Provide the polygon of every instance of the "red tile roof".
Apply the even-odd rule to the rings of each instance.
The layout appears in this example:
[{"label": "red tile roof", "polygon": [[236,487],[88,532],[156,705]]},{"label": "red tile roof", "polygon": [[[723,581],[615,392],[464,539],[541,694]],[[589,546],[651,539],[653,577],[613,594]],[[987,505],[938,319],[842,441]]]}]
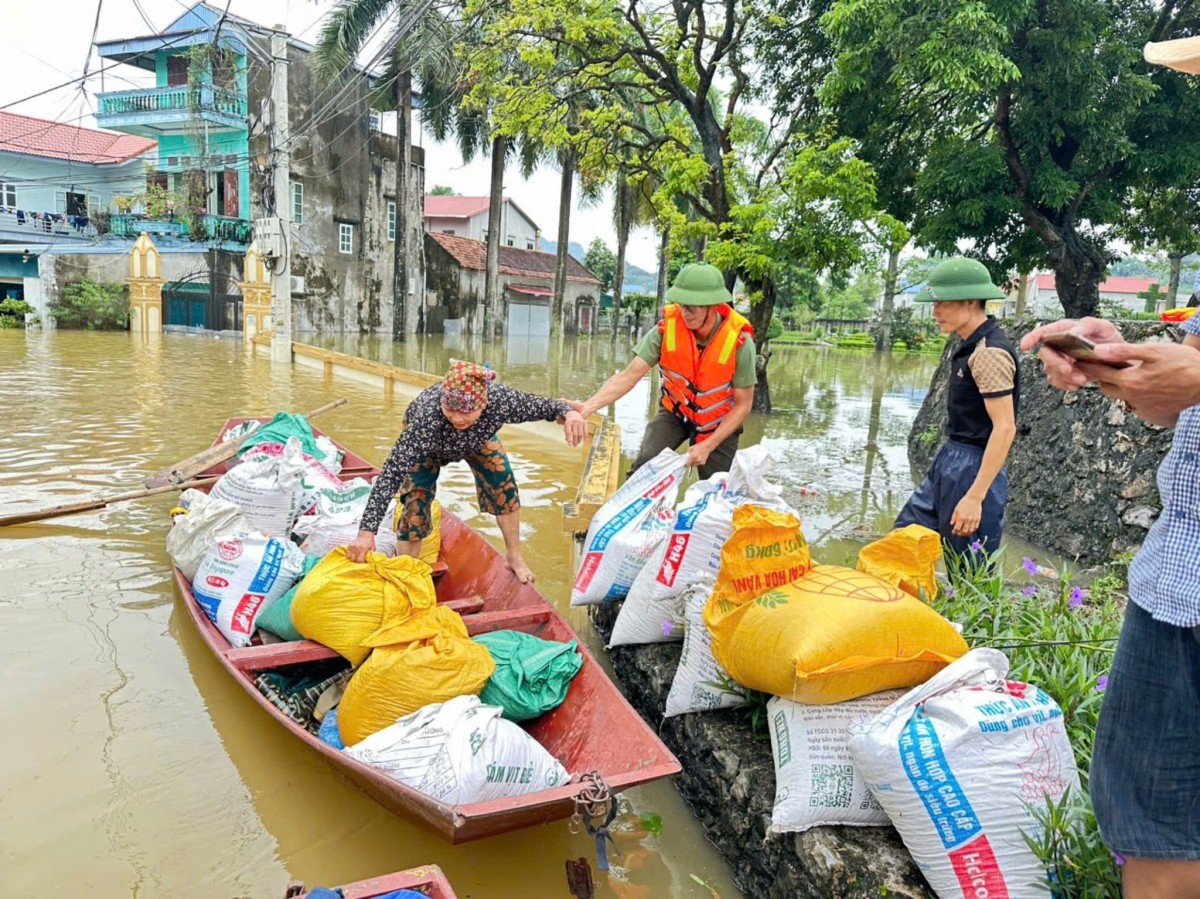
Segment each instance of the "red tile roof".
[{"label": "red tile roof", "polygon": [[468,219],[479,213],[488,209],[490,204],[490,197],[445,196],[439,195],[426,195],[424,199],[424,213],[425,217],[446,218],[459,218]]},{"label": "red tile roof", "polygon": [[125,162],[154,149],[158,145],[155,140],[126,134],[79,127],[7,112],[0,111],[0,152],[10,152],[91,164],[115,164]]},{"label": "red tile roof", "polygon": [[[556,258],[554,254],[502,245],[500,249],[499,270],[502,274],[553,280],[555,272]],[[477,271],[486,271],[486,242],[459,236],[427,232],[427,236],[435,241],[444,249],[464,268]],[[598,285],[600,280],[573,257],[567,256],[567,280]]]},{"label": "red tile roof", "polygon": [[[1112,293],[1134,295],[1147,290],[1152,283],[1161,283],[1158,279],[1129,277],[1111,277],[1099,285],[1099,293]],[[1056,291],[1055,275],[1051,273],[1036,274],[1036,286],[1039,291]]]}]

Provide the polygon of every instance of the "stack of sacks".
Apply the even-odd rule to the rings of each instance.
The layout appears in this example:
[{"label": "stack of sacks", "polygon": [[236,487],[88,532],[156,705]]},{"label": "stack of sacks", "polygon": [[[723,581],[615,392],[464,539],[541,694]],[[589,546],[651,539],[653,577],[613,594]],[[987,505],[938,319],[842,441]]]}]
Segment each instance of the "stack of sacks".
[{"label": "stack of sacks", "polygon": [[355,666],[360,665],[370,653],[370,648],[363,643],[386,622],[402,621],[416,611],[433,608],[436,602],[428,564],[408,556],[390,558],[374,552],[368,553],[366,563],[354,563],[347,559],[344,546],[330,552],[304,579],[291,604],[291,622],[304,637],[321,643],[335,650]]},{"label": "stack of sacks", "polygon": [[297,514],[302,478],[308,467],[304,460],[299,441],[293,438],[288,441],[280,455],[257,455],[237,465],[219,479],[210,490],[211,497],[232,503],[240,509],[254,530],[284,539],[289,536]]},{"label": "stack of sacks", "polygon": [[[375,550],[389,557],[397,554],[398,539],[396,530],[400,512],[397,508],[397,501],[393,499],[386,511],[375,538]],[[432,528],[430,534],[422,540],[419,558],[432,566],[440,557],[442,509],[441,502],[435,499],[430,503],[429,512]]]},{"label": "stack of sacks", "polygon": [[593,517],[584,544],[580,567],[571,592],[571,606],[579,606],[624,598],[640,571],[669,533],[674,520],[674,506],[679,484],[686,469],[686,457],[665,448],[660,454],[641,467],[625,482]]},{"label": "stack of sacks", "polygon": [[482,703],[502,707],[506,718],[515,721],[530,720],[559,706],[565,699],[571,681],[581,668],[583,660],[575,640],[564,643],[546,640],[519,631],[503,630],[478,635],[473,639],[487,648],[495,664],[495,670],[480,693]]},{"label": "stack of sacks", "polygon": [[239,507],[230,502],[212,497],[197,489],[188,489],[181,494],[179,504],[182,514],[173,513],[172,526],[167,536],[167,549],[174,563],[190,582],[194,580],[200,563],[216,544],[237,534],[249,532],[251,527]]},{"label": "stack of sacks", "polygon": [[217,543],[204,558],[198,567],[193,583],[194,597],[207,616],[234,647],[249,646],[260,614],[281,597],[299,580],[303,570],[304,554],[290,541],[254,532],[233,535]]},{"label": "stack of sacks", "polygon": [[704,610],[704,620],[712,636],[712,654],[735,681],[748,687],[798,701],[819,704],[839,702],[888,689],[921,684],[968,649],[952,625],[928,606],[878,578],[838,566],[781,565],[781,555],[804,541],[794,516],[748,505],[734,511],[734,533],[723,548],[721,570],[713,593]]},{"label": "stack of sacks", "polygon": [[[460,615],[444,607],[432,605],[403,618],[389,619],[375,632],[363,639],[361,645],[372,652],[350,681],[339,705],[338,727],[343,740],[349,746],[393,724],[399,719],[425,706],[468,694],[478,694],[493,673],[495,665],[486,647],[471,640]],[[431,582],[429,601],[433,601]]]},{"label": "stack of sacks", "polygon": [[711,636],[704,624],[703,609],[712,591],[712,580],[695,584],[684,591],[682,598],[685,616],[682,651],[665,704],[665,717],[688,713],[740,707],[748,704],[744,688],[732,681],[713,656],[711,648]]},{"label": "stack of sacks", "polygon": [[300,515],[292,531],[303,538],[300,547],[306,553],[322,557],[336,547],[346,546],[358,537],[359,525],[372,489],[371,485],[364,479],[357,478],[345,483],[340,489],[324,489],[317,491],[315,506],[309,514]]},{"label": "stack of sacks", "polygon": [[562,786],[571,777],[563,766],[518,725],[501,717],[501,708],[481,704],[477,696],[470,695],[428,705],[353,745],[347,742],[346,755],[383,771],[396,780],[442,802],[457,805],[518,796]]},{"label": "stack of sacks", "polygon": [[309,573],[323,560],[321,556],[305,555],[301,577],[286,593],[260,613],[257,620],[257,627],[270,632],[285,641],[300,641],[305,638],[295,627],[291,618],[291,606],[296,593]]},{"label": "stack of sacks", "polygon": [[1043,833],[1043,824],[1037,816],[1048,800],[1058,803],[1068,790],[1078,793],[1081,784],[1059,706],[1039,687],[1006,679],[1009,661],[997,650],[976,648],[879,712],[864,729],[849,738],[849,751],[856,767],[895,826],[917,865],[939,896],[1035,896],[1054,891],[1045,868],[1027,842],[1027,836]]},{"label": "stack of sacks", "polygon": [[[676,640],[682,637],[682,605],[679,600],[686,589],[702,581],[710,581],[718,575],[721,562],[721,549],[733,530],[732,518],[734,509],[746,503],[786,512],[792,511],[782,499],[782,489],[766,480],[775,464],[766,447],[760,445],[737,451],[728,474],[718,474],[689,488],[678,510],[671,534],[635,579],[613,629],[610,646]],[[669,628],[663,623],[669,621],[680,626]]]},{"label": "stack of sacks", "polygon": [[306,460],[320,465],[335,474],[340,471],[342,454],[328,437],[315,435],[305,416],[293,413],[279,412],[269,422],[253,429],[238,449],[238,457],[244,460],[251,453],[263,453],[279,455],[284,444],[294,437],[299,443]]}]

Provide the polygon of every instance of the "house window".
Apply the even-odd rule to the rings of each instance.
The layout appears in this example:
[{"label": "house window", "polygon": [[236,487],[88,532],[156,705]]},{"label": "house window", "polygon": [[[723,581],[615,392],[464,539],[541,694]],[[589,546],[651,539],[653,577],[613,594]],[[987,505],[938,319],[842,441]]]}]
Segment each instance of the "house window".
[{"label": "house window", "polygon": [[291,198],[291,219],[293,223],[302,224],[303,220],[303,201],[304,193],[303,184],[299,182],[294,181],[290,182]]},{"label": "house window", "polygon": [[167,57],[167,86],[171,87],[184,86],[188,85],[188,73],[190,62],[190,57],[186,55],[172,55]]},{"label": "house window", "polygon": [[449,235],[455,235],[455,230],[453,229],[442,229],[442,233]]},{"label": "house window", "polygon": [[370,111],[368,115],[369,128],[376,131],[382,131],[382,118],[379,112],[374,111]]},{"label": "house window", "polygon": [[15,183],[5,182],[0,182],[0,205],[7,207],[17,207],[17,189]]},{"label": "house window", "polygon": [[395,240],[396,235],[397,215],[397,210],[396,203],[392,201],[387,201],[387,240]]},{"label": "house window", "polygon": [[526,249],[531,251],[534,250],[534,245],[532,241],[528,240],[526,242]]},{"label": "house window", "polygon": [[511,235],[509,235],[507,241],[507,246],[515,246],[515,238]]},{"label": "house window", "polygon": [[353,251],[353,239],[354,225],[347,223],[339,223],[339,253],[344,254],[351,254]]}]

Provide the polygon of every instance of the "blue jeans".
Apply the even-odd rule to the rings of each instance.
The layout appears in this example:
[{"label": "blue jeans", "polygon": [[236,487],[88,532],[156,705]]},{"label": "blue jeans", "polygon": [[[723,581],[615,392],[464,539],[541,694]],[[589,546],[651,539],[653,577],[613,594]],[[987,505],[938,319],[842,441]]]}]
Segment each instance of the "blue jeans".
[{"label": "blue jeans", "polygon": [[1160,622],[1134,603],[1129,602],[1104,696],[1095,738],[1089,784],[1096,817],[1104,840],[1113,851],[1134,858],[1200,860],[1200,628],[1180,627]]},{"label": "blue jeans", "polygon": [[970,489],[979,471],[984,449],[972,445],[949,441],[937,451],[928,474],[909,499],[899,514],[893,527],[897,528],[912,524],[918,524],[938,532],[951,549],[961,556],[970,554],[969,545],[977,539],[982,543],[984,552],[993,553],[998,549],[1002,535],[1008,484],[1006,471],[1003,467],[990,486],[983,501],[980,525],[975,532],[966,536],[952,535],[951,517],[957,504]]}]

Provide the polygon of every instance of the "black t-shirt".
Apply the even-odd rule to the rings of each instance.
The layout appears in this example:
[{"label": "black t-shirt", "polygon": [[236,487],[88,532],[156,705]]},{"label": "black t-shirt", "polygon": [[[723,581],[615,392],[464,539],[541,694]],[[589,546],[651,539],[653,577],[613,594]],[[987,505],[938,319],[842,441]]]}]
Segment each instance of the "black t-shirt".
[{"label": "black t-shirt", "polygon": [[985,406],[984,399],[1012,395],[1015,419],[1019,395],[1019,364],[1015,348],[991,315],[956,349],[952,357],[949,387],[947,393],[949,439],[984,448],[992,432],[992,423]]}]

